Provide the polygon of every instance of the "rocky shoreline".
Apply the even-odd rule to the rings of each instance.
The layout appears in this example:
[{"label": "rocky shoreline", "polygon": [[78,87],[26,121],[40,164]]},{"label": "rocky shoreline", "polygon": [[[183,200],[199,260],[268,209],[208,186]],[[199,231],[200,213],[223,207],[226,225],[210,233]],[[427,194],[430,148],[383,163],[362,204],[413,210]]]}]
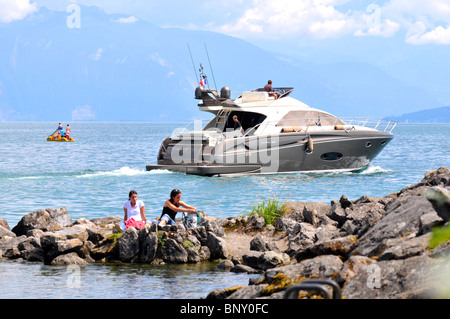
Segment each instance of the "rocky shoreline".
[{"label": "rocky shoreline", "polygon": [[80,218],[74,221],[65,208],[39,210],[26,215],[11,230],[6,220],[0,218],[0,258],[22,261],[39,262],[51,265],[85,264],[95,262],[143,263],[151,264],[172,263],[196,263],[209,260],[220,260],[217,267],[224,271],[260,273],[259,279],[251,280],[248,286],[232,287],[210,292],[206,298],[215,299],[283,298],[287,289],[312,278],[331,279],[339,284],[344,298],[350,299],[363,298],[418,298],[449,297],[448,287],[450,282],[450,243],[446,242],[432,249],[429,244],[433,227],[441,227],[447,223],[450,216],[450,170],[445,166],[427,173],[421,182],[407,187],[396,193],[377,198],[364,197],[351,201],[344,196],[330,203],[294,202],[283,205],[285,214],[272,225],[266,225],[263,218],[257,215],[228,218],[214,218],[203,213],[200,226],[186,230],[179,220],[176,226],[157,227],[148,225],[143,229],[130,228],[123,233],[118,226],[121,218],[114,216],[92,219]]}]

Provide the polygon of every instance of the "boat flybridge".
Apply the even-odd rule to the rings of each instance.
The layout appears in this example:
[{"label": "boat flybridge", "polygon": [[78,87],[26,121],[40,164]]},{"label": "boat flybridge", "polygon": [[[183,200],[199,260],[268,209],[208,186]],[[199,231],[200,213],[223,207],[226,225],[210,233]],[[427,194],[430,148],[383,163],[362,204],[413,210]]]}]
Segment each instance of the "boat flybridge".
[{"label": "boat flybridge", "polygon": [[274,88],[272,93],[261,88],[244,92],[235,99],[230,99],[231,93],[229,87],[223,87],[220,92],[200,86],[195,91],[195,98],[202,101],[198,104],[200,110],[213,113],[214,117],[204,125],[202,121],[195,121],[184,128],[173,132],[171,136],[164,139],[157,155],[157,165],[146,165],[147,170],[161,169],[204,176],[246,174],[264,174],[298,172],[337,171],[357,171],[365,169],[376,156],[393,138],[392,132],[397,123],[387,120],[352,118],[348,119],[338,118],[324,111],[309,106],[289,96],[294,89],[289,87]]}]

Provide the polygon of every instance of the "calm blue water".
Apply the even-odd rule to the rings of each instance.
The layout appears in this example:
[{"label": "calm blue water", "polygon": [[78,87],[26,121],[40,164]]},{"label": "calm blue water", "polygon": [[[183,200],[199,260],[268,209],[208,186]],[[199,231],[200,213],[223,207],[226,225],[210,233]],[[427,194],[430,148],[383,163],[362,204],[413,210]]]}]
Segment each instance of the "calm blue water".
[{"label": "calm blue water", "polygon": [[[57,123],[7,123],[0,123],[0,216],[8,221],[11,228],[15,226],[23,215],[39,209],[66,207],[74,220],[83,216],[88,219],[112,215],[123,216],[122,203],[127,200],[129,190],[135,189],[145,204],[147,217],[158,217],[164,202],[173,188],[180,188],[183,200],[216,217],[236,216],[250,211],[254,203],[271,196],[275,196],[284,201],[317,201],[328,202],[339,199],[342,194],[353,200],[362,196],[384,196],[421,180],[427,171],[444,166],[450,167],[450,125],[400,125],[394,130],[395,138],[382,152],[367,170],[360,173],[283,174],[273,175],[233,177],[201,177],[163,171],[145,172],[145,164],[156,164],[156,155],[162,139],[186,124],[136,123],[70,123],[75,143],[46,142],[46,137],[56,129]],[[65,269],[37,264],[27,265],[2,261],[0,265],[1,298],[36,297],[27,294],[28,287],[42,287],[42,296],[53,297],[90,296],[90,292],[80,289],[75,293],[69,289],[59,288],[46,284],[47,280],[57,280]],[[213,266],[205,270],[206,265],[180,268],[175,274],[175,282],[181,287],[172,292],[164,290],[138,290],[132,292],[143,298],[178,298],[181,290],[184,298],[204,297],[207,291],[236,284],[247,284],[248,276],[216,272]],[[84,268],[82,282],[87,284],[105,275],[119,286],[126,285],[127,281],[119,273],[123,270],[107,266],[94,265]],[[152,267],[142,266],[134,271],[139,279],[149,284],[159,282]],[[185,275],[199,273],[195,267],[200,267],[212,281],[207,289],[201,288],[198,282],[186,280]],[[8,284],[11,275],[30,277],[14,287]],[[120,297],[107,292],[110,284],[105,279],[105,288],[96,298]],[[173,266],[157,270],[160,274],[169,271]]]}]

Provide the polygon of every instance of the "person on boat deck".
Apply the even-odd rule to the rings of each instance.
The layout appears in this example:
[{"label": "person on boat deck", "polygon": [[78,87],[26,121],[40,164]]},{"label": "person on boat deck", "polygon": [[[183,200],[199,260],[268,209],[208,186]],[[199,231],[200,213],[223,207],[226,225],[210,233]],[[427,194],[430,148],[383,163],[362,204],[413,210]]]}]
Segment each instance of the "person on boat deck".
[{"label": "person on boat deck", "polygon": [[71,130],[69,124],[67,124],[66,128],[65,137],[68,139],[70,139],[70,134]]},{"label": "person on boat deck", "polygon": [[175,219],[177,212],[185,212],[194,213],[198,210],[196,208],[185,203],[181,199],[181,191],[177,189],[173,189],[170,194],[170,199],[166,200],[164,204],[163,209],[158,226],[172,225],[176,224]]},{"label": "person on boat deck", "polygon": [[243,129],[241,124],[238,119],[237,115],[235,115],[233,116],[234,126],[234,130],[238,129],[242,132]]},{"label": "person on boat deck", "polygon": [[269,83],[264,86],[264,91],[268,92],[269,96],[273,96],[275,99],[275,101],[278,97],[278,95],[273,92],[272,81],[270,80],[267,82]]},{"label": "person on boat deck", "polygon": [[145,214],[145,205],[142,200],[138,200],[138,196],[136,190],[131,190],[129,193],[129,200],[125,202],[123,206],[124,212],[124,217],[123,222],[120,223],[121,228],[125,230],[125,226],[129,226],[126,224],[130,224],[130,220],[133,219],[134,222],[138,222],[135,224],[137,225],[141,224],[142,227],[146,225],[144,224],[147,220]]}]

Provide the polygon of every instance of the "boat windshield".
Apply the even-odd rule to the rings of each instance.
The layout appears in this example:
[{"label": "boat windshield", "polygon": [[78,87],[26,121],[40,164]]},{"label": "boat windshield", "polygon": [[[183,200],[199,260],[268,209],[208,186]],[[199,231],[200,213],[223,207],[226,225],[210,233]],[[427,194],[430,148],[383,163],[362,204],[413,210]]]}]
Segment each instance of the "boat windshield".
[{"label": "boat windshield", "polygon": [[[278,98],[282,98],[287,96],[295,89],[292,87],[279,87],[281,88],[276,87],[278,88],[273,88],[273,92],[278,95]],[[264,88],[258,88],[251,91],[252,92],[263,92],[265,91]]]},{"label": "boat windshield", "polygon": [[328,113],[323,112],[314,110],[302,111],[292,111],[287,113],[276,125],[281,127],[288,126],[323,126],[344,125],[344,122],[338,118]]}]

